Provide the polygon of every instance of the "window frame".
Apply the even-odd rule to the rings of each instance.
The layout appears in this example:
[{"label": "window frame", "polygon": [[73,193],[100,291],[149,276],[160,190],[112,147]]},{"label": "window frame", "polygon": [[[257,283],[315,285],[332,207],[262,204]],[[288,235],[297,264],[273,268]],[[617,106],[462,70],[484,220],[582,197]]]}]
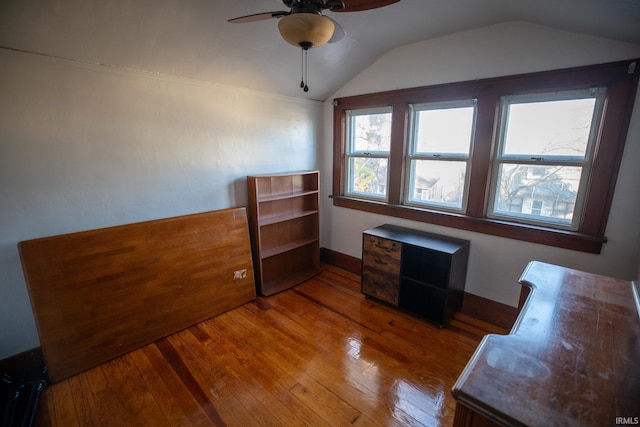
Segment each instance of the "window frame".
[{"label": "window frame", "polygon": [[[579,230],[592,165],[606,100],[606,87],[592,87],[587,89],[519,95],[507,95],[500,98],[495,147],[492,157],[492,169],[487,208],[487,217],[509,221],[525,223],[575,231]],[[525,104],[531,102],[548,102],[574,100],[578,99],[594,99],[593,111],[589,128],[589,139],[583,156],[528,154],[505,154],[506,135],[509,119],[509,109],[510,105]],[[495,208],[500,167],[505,164],[525,165],[534,166],[557,166],[580,167],[582,171],[572,221],[568,223],[547,218],[536,219],[527,215],[509,215],[497,212]]]},{"label": "window frame", "polygon": [[[334,99],[334,148],[332,200],[336,206],[519,240],[591,253],[599,253],[606,242],[605,231],[637,89],[638,82],[637,59],[605,64],[444,84],[345,97]],[[581,220],[577,230],[568,230],[487,217],[489,199],[493,157],[502,96],[585,89],[591,87],[607,87],[605,110],[602,119],[584,202]],[[471,152],[468,198],[465,212],[453,212],[404,204],[404,190],[407,173],[405,169],[410,121],[408,105],[465,100],[470,98],[477,99],[476,123]],[[344,160],[346,120],[344,111],[392,106],[391,144],[387,201],[369,200],[344,195],[345,173]]]},{"label": "window frame", "polygon": [[[362,151],[356,150],[354,146],[355,136],[349,132],[351,126],[346,126],[345,133],[346,131],[345,161],[344,165],[346,182],[345,183],[345,195],[352,197],[383,201],[388,201],[389,171],[389,167],[390,151]],[[349,162],[355,158],[364,158],[387,159],[386,191],[384,197],[379,197],[374,194],[360,193],[353,191],[347,191],[352,181],[349,175],[350,171]],[[348,123],[356,116],[360,116],[384,113],[392,113],[391,107],[380,107],[378,108],[371,108],[348,110],[345,113],[345,117]],[[359,114],[351,114],[356,111]]]},{"label": "window frame", "polygon": [[[469,179],[469,175],[471,167],[471,154],[473,147],[473,138],[476,121],[477,105],[477,100],[471,97],[470,99],[461,101],[433,102],[408,105],[409,121],[409,129],[408,148],[405,160],[405,171],[406,175],[405,184],[403,190],[403,204],[420,208],[430,208],[459,213],[465,211],[468,197]],[[450,153],[421,152],[417,150],[418,141],[417,140],[418,131],[417,124],[417,114],[422,111],[452,109],[458,108],[473,108],[471,127],[471,133],[469,143],[469,148],[466,154]],[[415,190],[412,184],[413,173],[414,169],[414,163],[421,160],[432,161],[445,161],[464,162],[465,166],[465,177],[463,189],[463,197],[460,208],[450,206],[444,203],[432,202],[422,202],[411,200],[411,189]]]}]

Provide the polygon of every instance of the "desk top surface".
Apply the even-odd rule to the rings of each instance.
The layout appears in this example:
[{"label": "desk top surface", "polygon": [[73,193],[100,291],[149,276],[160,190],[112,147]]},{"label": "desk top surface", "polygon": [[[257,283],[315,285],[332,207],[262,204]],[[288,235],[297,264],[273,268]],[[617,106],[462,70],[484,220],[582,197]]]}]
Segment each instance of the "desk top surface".
[{"label": "desk top surface", "polygon": [[527,267],[519,283],[532,289],[510,335],[486,335],[451,391],[457,401],[495,421],[507,425],[556,426],[593,426],[616,425],[616,417],[640,417],[640,320],[634,300],[631,282],[583,272],[535,261]]}]

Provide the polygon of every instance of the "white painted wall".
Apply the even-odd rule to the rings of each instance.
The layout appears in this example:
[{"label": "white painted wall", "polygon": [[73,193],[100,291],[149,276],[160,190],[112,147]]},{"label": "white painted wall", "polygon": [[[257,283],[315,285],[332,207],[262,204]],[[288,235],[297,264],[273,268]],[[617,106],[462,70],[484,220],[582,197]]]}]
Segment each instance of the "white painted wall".
[{"label": "white painted wall", "polygon": [[[640,181],[640,169],[636,166],[640,158],[640,100],[636,100],[636,107],[633,115],[606,234],[609,240],[600,255],[589,254],[416,222],[407,221],[333,206],[330,199],[324,198],[324,211],[323,246],[354,257],[361,258],[361,231],[386,223],[391,223],[471,240],[471,248],[466,290],[471,293],[513,306],[517,305],[520,287],[517,281],[529,261],[538,260],[629,280],[638,277],[638,261],[640,257],[640,201],[637,186]],[[453,34],[448,36],[394,49],[386,54],[341,89],[333,98],[398,89],[587,65],[640,57],[640,45],[633,45],[566,32],[521,22],[511,22]],[[330,194],[332,162],[332,107],[329,100],[325,105],[324,186],[326,194]]]},{"label": "white painted wall", "polygon": [[0,49],[0,270],[0,359],[36,347],[39,343],[16,246],[19,241],[45,236],[244,205],[247,199],[245,175],[319,168],[318,155],[322,129],[322,104],[174,78],[75,63]]}]

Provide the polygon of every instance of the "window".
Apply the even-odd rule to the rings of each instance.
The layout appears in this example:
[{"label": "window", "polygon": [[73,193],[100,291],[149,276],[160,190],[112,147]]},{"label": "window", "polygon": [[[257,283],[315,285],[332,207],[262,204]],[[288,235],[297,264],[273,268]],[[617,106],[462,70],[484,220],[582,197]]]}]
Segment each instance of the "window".
[{"label": "window", "polygon": [[461,211],[466,201],[468,171],[470,166],[469,157],[475,119],[475,103],[473,99],[465,102],[422,104],[409,106],[411,125],[410,147],[407,160],[409,174],[405,192],[407,204],[430,206],[447,210]]},{"label": "window", "polygon": [[388,170],[390,150],[391,108],[374,109],[350,111],[346,112],[348,124],[347,133],[346,167],[347,173],[347,185],[346,194],[361,197],[387,200]]},{"label": "window", "polygon": [[334,104],[334,150],[333,203],[338,206],[532,242],[599,254],[606,239],[604,234],[638,82],[635,60],[616,63],[370,94],[337,99]]},{"label": "window", "polygon": [[493,156],[493,170],[489,216],[520,222],[577,230],[585,194],[587,190],[587,183],[606,92],[605,88],[519,96],[506,96],[501,98],[497,149]]}]

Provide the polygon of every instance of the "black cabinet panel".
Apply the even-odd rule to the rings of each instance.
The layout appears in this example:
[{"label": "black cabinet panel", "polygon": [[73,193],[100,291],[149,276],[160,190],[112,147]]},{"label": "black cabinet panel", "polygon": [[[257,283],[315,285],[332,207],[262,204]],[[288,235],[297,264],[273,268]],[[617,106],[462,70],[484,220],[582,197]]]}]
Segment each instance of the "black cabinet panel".
[{"label": "black cabinet panel", "polygon": [[436,288],[408,279],[403,278],[401,282],[399,301],[399,307],[400,307],[427,319],[433,321],[439,325],[443,325],[444,321],[446,301],[446,290]]},{"label": "black cabinet panel", "polygon": [[403,249],[402,266],[402,276],[412,279],[443,289],[447,288],[449,280],[449,273],[451,266],[451,255],[425,248],[411,245],[404,245]]}]

